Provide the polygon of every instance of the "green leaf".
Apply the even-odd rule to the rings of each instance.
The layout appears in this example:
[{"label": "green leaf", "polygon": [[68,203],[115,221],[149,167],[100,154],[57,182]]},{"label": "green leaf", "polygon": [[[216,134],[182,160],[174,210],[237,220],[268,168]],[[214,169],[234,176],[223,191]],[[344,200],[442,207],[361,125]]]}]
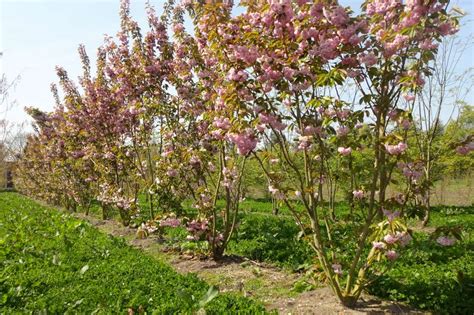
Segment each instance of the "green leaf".
[{"label": "green leaf", "polygon": [[86,265],[82,267],[80,271],[80,274],[84,274],[89,268],[89,267],[90,266]]},{"label": "green leaf", "polygon": [[212,286],[210,286],[206,294],[202,297],[198,303],[199,307],[202,308],[215,298],[218,295],[219,291],[216,287]]}]

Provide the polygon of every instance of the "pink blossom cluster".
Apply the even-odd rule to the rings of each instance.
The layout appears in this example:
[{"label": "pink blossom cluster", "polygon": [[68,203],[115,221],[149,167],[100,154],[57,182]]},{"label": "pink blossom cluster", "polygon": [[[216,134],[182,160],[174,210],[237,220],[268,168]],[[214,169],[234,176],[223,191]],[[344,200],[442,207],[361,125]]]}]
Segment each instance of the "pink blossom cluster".
[{"label": "pink blossom cluster", "polygon": [[386,247],[386,243],[382,242],[379,242],[376,241],[372,242],[373,249],[374,248],[380,250],[385,249]]},{"label": "pink blossom cluster", "polygon": [[352,151],[352,148],[348,147],[338,147],[338,153],[344,156],[350,155]]},{"label": "pink blossom cluster", "polygon": [[273,195],[274,198],[280,200],[285,199],[286,196],[285,195],[282,191],[277,188],[276,189],[273,185],[269,185],[268,188],[269,192]]},{"label": "pink blossom cluster", "polygon": [[212,199],[208,191],[205,192],[200,194],[196,204],[193,206],[197,209],[208,209],[212,207]]},{"label": "pink blossom cluster", "polygon": [[415,100],[416,98],[416,96],[411,94],[404,94],[403,96],[406,101],[410,102]]},{"label": "pink blossom cluster", "polygon": [[149,222],[145,222],[140,225],[140,229],[147,232],[147,233],[151,234],[157,231],[159,229],[153,223]]},{"label": "pink blossom cluster", "polygon": [[223,177],[222,184],[224,187],[231,188],[232,186],[235,182],[238,176],[238,171],[236,167],[230,168],[224,167],[222,171]]},{"label": "pink blossom cluster", "polygon": [[338,275],[342,275],[342,268],[341,264],[335,263],[337,264],[332,264],[332,268],[334,273]]},{"label": "pink blossom cluster", "polygon": [[172,167],[169,167],[166,172],[166,175],[169,177],[174,177],[178,176],[178,170]]},{"label": "pink blossom cluster", "polygon": [[419,163],[407,162],[408,163],[402,162],[397,163],[398,168],[402,170],[403,175],[412,181],[416,182],[418,180],[423,176],[423,165]]},{"label": "pink blossom cluster", "polygon": [[233,51],[233,55],[236,60],[240,60],[244,62],[248,65],[255,63],[255,62],[259,56],[259,55],[258,51],[256,47],[234,46],[233,48],[231,45],[230,49]]},{"label": "pink blossom cluster", "polygon": [[341,126],[336,129],[336,133],[338,137],[345,137],[350,131],[349,127],[345,126]]},{"label": "pink blossom cluster", "polygon": [[399,155],[405,152],[405,151],[408,147],[406,143],[402,142],[397,143],[399,144],[393,145],[385,144],[385,148],[387,152],[391,155]]},{"label": "pink blossom cluster", "polygon": [[408,35],[403,35],[397,34],[393,40],[393,41],[385,43],[384,48],[384,56],[386,57],[390,57],[394,55],[399,51],[407,46],[409,39]]},{"label": "pink blossom cluster", "polygon": [[205,220],[193,220],[187,223],[187,225],[186,229],[191,234],[187,236],[188,240],[196,240],[196,241],[201,239],[201,237],[207,233],[209,228],[209,224],[208,220],[203,219]]},{"label": "pink blossom cluster", "polygon": [[385,255],[389,261],[390,260],[393,261],[397,259],[399,255],[395,250],[388,250],[385,254]]},{"label": "pink blossom cluster", "polygon": [[160,228],[161,227],[171,227],[175,228],[181,225],[181,220],[177,218],[173,217],[170,217],[159,221]]},{"label": "pink blossom cluster", "polygon": [[99,195],[95,197],[99,201],[110,205],[114,205],[121,209],[127,210],[131,208],[131,207],[136,201],[132,198],[128,198],[123,195],[123,190],[121,189],[116,190],[112,188],[112,186],[106,183],[102,183],[98,185],[100,186]]},{"label": "pink blossom cluster", "polygon": [[258,127],[262,128],[260,130],[266,126],[269,126],[274,129],[280,131],[284,130],[287,126],[279,120],[276,116],[270,113],[260,112],[258,116],[261,125]]},{"label": "pink blossom cluster", "polygon": [[399,126],[404,130],[409,130],[411,128],[412,124],[412,122],[408,119],[406,118],[402,118],[397,121],[398,126]]},{"label": "pink blossom cluster", "polygon": [[376,241],[372,242],[372,247],[376,250],[385,251],[385,257],[389,260],[394,261],[399,257],[399,253],[397,253],[393,247],[397,244],[401,247],[405,247],[412,239],[411,235],[405,231],[402,232],[398,231],[394,234],[390,233],[384,236],[383,241]]},{"label": "pink blossom cluster", "polygon": [[305,150],[310,148],[311,147],[312,139],[314,137],[310,136],[300,136],[298,140],[298,149],[301,150]]},{"label": "pink blossom cluster", "polygon": [[354,198],[359,200],[364,198],[365,194],[363,190],[354,190],[352,193]]},{"label": "pink blossom cluster", "polygon": [[224,240],[224,235],[221,233],[217,233],[215,239],[212,234],[213,233],[208,233],[208,241],[216,245],[221,245]]},{"label": "pink blossom cluster", "polygon": [[231,128],[231,124],[229,118],[225,117],[215,117],[213,122],[213,126],[217,128],[225,131],[230,129]]},{"label": "pink blossom cluster", "polygon": [[377,58],[375,54],[371,52],[367,53],[366,53],[359,55],[359,62],[363,64],[365,64],[366,67],[370,67],[374,66],[377,62]]},{"label": "pink blossom cluster", "polygon": [[383,239],[386,244],[391,245],[398,243],[403,247],[407,245],[412,239],[411,235],[407,232],[406,231],[402,232],[397,231],[396,234],[389,234],[385,235]]},{"label": "pink blossom cluster", "polygon": [[248,76],[247,72],[246,72],[243,70],[236,70],[235,68],[231,68],[229,72],[227,77],[229,80],[239,82],[243,82],[247,80]]},{"label": "pink blossom cluster", "polygon": [[399,0],[374,0],[367,3],[366,11],[368,15],[376,15],[374,14],[384,15],[388,12],[398,7],[401,7],[403,1]]},{"label": "pink blossom cluster", "polygon": [[229,140],[237,146],[238,152],[241,155],[248,155],[257,146],[258,140],[255,135],[251,129],[246,129],[244,132],[240,133],[232,133],[228,135]]},{"label": "pink blossom cluster", "polygon": [[470,142],[464,145],[459,146],[456,148],[456,152],[461,155],[467,155],[472,151],[474,151],[474,141],[470,141]]},{"label": "pink blossom cluster", "polygon": [[307,136],[312,136],[316,135],[323,139],[326,138],[327,134],[325,130],[324,130],[322,126],[307,126],[303,128],[302,135]]}]

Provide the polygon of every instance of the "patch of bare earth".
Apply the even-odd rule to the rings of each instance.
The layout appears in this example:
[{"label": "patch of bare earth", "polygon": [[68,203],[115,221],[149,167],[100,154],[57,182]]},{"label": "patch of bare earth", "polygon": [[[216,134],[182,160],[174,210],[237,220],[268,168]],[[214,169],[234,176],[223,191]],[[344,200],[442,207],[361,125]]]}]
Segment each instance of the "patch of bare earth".
[{"label": "patch of bare earth", "polygon": [[112,220],[101,220],[93,217],[77,214],[76,216],[89,222],[100,230],[113,236],[125,238],[130,245],[141,249],[154,256],[167,261],[176,271],[184,274],[190,272],[195,273],[202,279],[212,285],[219,287],[221,292],[240,292],[245,296],[252,297],[264,303],[268,310],[275,310],[280,314],[319,314],[323,315],[342,314],[422,314],[424,313],[412,310],[398,303],[387,301],[383,301],[375,297],[365,295],[354,309],[350,309],[342,306],[329,288],[325,287],[301,293],[296,293],[292,290],[295,282],[302,276],[295,273],[290,273],[270,265],[249,260],[244,258],[232,256],[226,257],[220,262],[166,251],[166,248],[159,239],[153,236],[145,239],[136,239],[136,229],[123,226],[119,223]]}]

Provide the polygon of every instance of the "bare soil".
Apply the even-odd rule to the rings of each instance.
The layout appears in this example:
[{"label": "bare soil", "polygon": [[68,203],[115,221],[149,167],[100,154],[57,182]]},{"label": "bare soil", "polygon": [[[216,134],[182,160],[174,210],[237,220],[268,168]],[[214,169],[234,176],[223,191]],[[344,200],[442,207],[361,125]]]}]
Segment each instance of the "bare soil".
[{"label": "bare soil", "polygon": [[427,314],[412,309],[399,303],[388,301],[384,301],[372,296],[364,295],[356,307],[352,309],[342,306],[328,287],[323,287],[301,293],[297,293],[292,290],[295,284],[303,275],[286,271],[267,264],[249,260],[245,258],[233,256],[225,257],[222,261],[218,262],[200,257],[190,256],[168,251],[161,240],[154,236],[143,239],[136,239],[136,229],[123,226],[119,223],[112,220],[102,220],[81,214],[75,214],[78,218],[86,220],[100,230],[111,235],[124,238],[131,245],[142,250],[159,259],[166,261],[179,273],[195,273],[202,279],[210,284],[219,287],[220,292],[240,292],[245,296],[252,297],[264,303],[268,310],[275,310],[280,314],[411,314]]}]

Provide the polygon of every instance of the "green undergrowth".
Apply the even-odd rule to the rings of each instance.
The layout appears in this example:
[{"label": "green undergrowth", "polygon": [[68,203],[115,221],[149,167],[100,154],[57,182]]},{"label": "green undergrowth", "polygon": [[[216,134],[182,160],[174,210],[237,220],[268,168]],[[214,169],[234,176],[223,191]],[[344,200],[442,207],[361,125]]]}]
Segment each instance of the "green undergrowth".
[{"label": "green undergrowth", "polygon": [[87,223],[73,218],[69,215],[41,205],[15,193],[0,193],[0,258],[1,262],[0,281],[0,314],[21,313],[64,313],[125,314],[130,311],[162,314],[193,313],[204,307],[207,314],[239,313],[252,314],[265,313],[262,305],[254,301],[235,294],[219,294],[213,299],[214,292],[194,274],[182,275],[175,272],[170,266],[126,245],[125,240],[105,235]]},{"label": "green undergrowth", "polygon": [[[415,308],[432,311],[436,314],[471,314],[474,307],[474,235],[474,207],[460,207],[438,206],[433,208],[429,228],[433,229],[444,226],[460,227],[464,239],[452,247],[442,247],[429,237],[429,230],[417,231],[420,224],[419,219],[409,219],[409,225],[415,228],[414,240],[401,254],[392,269],[371,285],[369,292],[383,298],[407,303]],[[271,202],[263,199],[259,200],[247,199],[241,203],[240,222],[235,234],[228,247],[227,253],[246,257],[255,260],[267,262],[294,271],[305,271],[315,264],[315,254],[307,243],[298,236],[299,230],[288,210],[284,207],[280,207],[278,216],[273,215]],[[356,235],[358,218],[349,218],[349,207],[343,203],[337,203],[335,211],[338,222],[333,228],[336,254],[343,264],[347,264],[354,252],[353,242],[348,241],[351,235]],[[187,232],[184,228],[166,229],[165,236],[168,245],[183,250],[195,251],[197,245],[186,241]],[[190,218],[195,214],[190,208],[190,204],[185,203],[183,207]],[[301,205],[296,204],[297,211],[302,211]],[[219,201],[218,206],[223,204]]]},{"label": "green undergrowth", "polygon": [[[415,308],[432,311],[436,314],[472,314],[474,305],[474,207],[456,207],[438,206],[433,208],[429,227],[436,228],[445,226],[461,228],[463,239],[451,247],[443,247],[431,239],[429,232],[414,232],[413,241],[405,250],[389,272],[370,286],[369,292],[383,298],[407,303]],[[284,215],[272,216],[269,211],[272,203],[267,203],[266,209],[260,204],[244,215],[234,241],[230,245],[230,250],[245,256],[289,267],[295,270],[309,266],[314,259],[314,254],[305,242],[296,238],[299,230],[292,218]],[[350,235],[355,235],[354,224],[338,224],[334,227],[336,247],[340,249],[337,255],[340,259],[353,254],[354,248],[350,246],[351,242],[341,242]],[[336,214],[343,219],[348,213],[348,207],[340,203],[336,209]],[[410,224],[419,226],[419,221],[410,220]]]},{"label": "green undergrowth", "polygon": [[311,248],[308,243],[298,237],[299,228],[295,223],[293,218],[289,218],[281,216],[273,216],[265,213],[261,214],[257,213],[250,213],[242,216],[239,227],[236,232],[234,237],[228,246],[228,252],[247,257],[254,260],[269,262],[292,270],[301,270],[310,266],[314,260],[315,253]]},{"label": "green undergrowth", "polygon": [[406,302],[416,308],[430,310],[437,314],[471,314],[474,309],[474,241],[472,235],[465,235],[464,240],[451,247],[444,247],[431,240],[426,233],[415,233],[413,242],[401,256],[393,268],[370,287],[370,293],[388,299]]},{"label": "green undergrowth", "polygon": [[[436,314],[471,314],[474,307],[474,221],[474,207],[449,207],[439,206],[433,208],[429,227],[435,228],[444,226],[460,227],[464,239],[451,247],[443,247],[431,239],[429,232],[414,232],[413,241],[404,251],[391,270],[370,286],[369,292],[383,298],[407,303],[415,308],[432,311]],[[306,242],[297,238],[299,230],[292,218],[282,213],[277,216],[271,215],[271,203],[264,204],[258,201],[247,201],[246,213],[242,216],[241,223],[234,239],[229,245],[230,252],[255,259],[269,262],[295,270],[302,270],[315,261],[314,253]],[[354,224],[341,224],[335,226],[335,242],[340,250],[337,256],[341,259],[352,255],[355,249],[350,246],[351,242],[343,242],[350,235],[355,235]],[[348,207],[343,204],[338,204],[335,213],[343,219],[348,213]],[[419,221],[411,220],[410,224],[419,225]]]}]

